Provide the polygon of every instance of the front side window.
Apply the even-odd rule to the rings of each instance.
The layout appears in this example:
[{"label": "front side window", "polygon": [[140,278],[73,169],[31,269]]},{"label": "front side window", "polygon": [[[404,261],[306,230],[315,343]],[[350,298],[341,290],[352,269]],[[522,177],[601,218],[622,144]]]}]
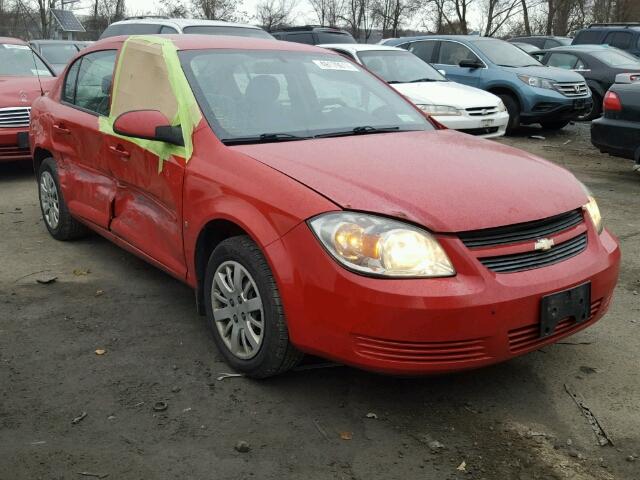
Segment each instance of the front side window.
[{"label": "front side window", "polygon": [[247,144],[267,140],[277,134],[278,138],[307,138],[318,136],[345,135],[380,129],[393,131],[429,130],[434,128],[419,112],[392,90],[360,67],[336,55],[302,52],[231,50],[203,50],[180,52],[182,64],[199,104],[216,135],[227,144],[245,140]]},{"label": "front side window", "polygon": [[222,35],[247,37],[256,38],[270,39],[274,38],[270,34],[263,30],[258,28],[234,27],[230,26],[200,25],[188,26],[183,28],[183,33],[186,34]]},{"label": "front side window", "polygon": [[44,76],[49,77],[53,76],[52,72],[48,68],[29,46],[25,45],[9,44],[4,44],[0,43],[0,76]]},{"label": "front side window", "polygon": [[496,39],[484,38],[473,43],[475,47],[492,62],[500,66],[511,67],[539,66],[542,65],[531,56],[515,46],[507,42]]},{"label": "front side window", "polygon": [[399,51],[381,51],[359,51],[358,55],[363,64],[371,71],[382,78],[389,83],[410,83],[440,81],[447,81],[446,78],[430,65],[411,53]]},{"label": "front side window", "polygon": [[408,50],[419,58],[425,62],[429,63],[433,62],[433,54],[437,41],[417,41],[419,42],[414,42],[408,45]]},{"label": "front side window", "polygon": [[[73,104],[85,110],[105,116],[109,115],[110,92],[116,56],[116,50],[93,52],[82,57],[77,75],[75,95]],[[69,80],[69,74],[66,79]]]},{"label": "front side window", "polygon": [[40,48],[40,52],[45,59],[52,64],[66,64],[78,52],[78,48],[73,44],[43,44]]},{"label": "front side window", "polygon": [[551,54],[547,63],[548,66],[566,69],[569,70],[574,69],[578,59],[576,56],[570,54],[562,53],[555,53]]},{"label": "front side window", "polygon": [[68,103],[73,104],[75,103],[76,86],[78,74],[82,59],[77,59],[73,64],[68,70],[65,80],[62,93],[62,100]]},{"label": "front side window", "polygon": [[441,41],[439,56],[437,63],[447,65],[453,65],[458,66],[461,61],[480,61],[476,55],[467,47],[459,43],[447,41]]}]

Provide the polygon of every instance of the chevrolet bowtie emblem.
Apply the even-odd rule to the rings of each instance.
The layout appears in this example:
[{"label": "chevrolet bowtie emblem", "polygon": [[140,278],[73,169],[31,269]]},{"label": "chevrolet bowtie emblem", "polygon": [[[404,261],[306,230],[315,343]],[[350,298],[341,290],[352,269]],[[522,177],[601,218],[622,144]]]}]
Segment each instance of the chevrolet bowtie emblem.
[{"label": "chevrolet bowtie emblem", "polygon": [[551,249],[554,245],[554,240],[552,239],[543,238],[536,241],[534,246],[534,250],[539,251],[547,251]]}]

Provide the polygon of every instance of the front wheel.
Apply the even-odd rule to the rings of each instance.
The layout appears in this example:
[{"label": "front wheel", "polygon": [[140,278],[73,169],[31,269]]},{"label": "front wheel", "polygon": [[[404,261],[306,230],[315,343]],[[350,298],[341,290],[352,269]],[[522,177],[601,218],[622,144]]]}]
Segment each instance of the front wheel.
[{"label": "front wheel", "polygon": [[264,378],[282,373],[294,367],[303,357],[290,342],[283,307],[274,277],[262,253],[256,244],[248,236],[236,236],[223,241],[213,250],[207,265],[205,281],[205,303],[208,323],[216,343],[228,365],[252,378]]},{"label": "front wheel", "polygon": [[505,106],[509,115],[509,120],[506,129],[506,135],[510,135],[516,131],[520,126],[520,106],[516,98],[511,95],[507,94],[500,94],[499,97],[502,101]]},{"label": "front wheel", "polygon": [[570,121],[568,120],[564,120],[560,121],[546,121],[540,122],[541,126],[546,129],[551,130],[558,130],[563,128],[567,125],[568,125]]}]

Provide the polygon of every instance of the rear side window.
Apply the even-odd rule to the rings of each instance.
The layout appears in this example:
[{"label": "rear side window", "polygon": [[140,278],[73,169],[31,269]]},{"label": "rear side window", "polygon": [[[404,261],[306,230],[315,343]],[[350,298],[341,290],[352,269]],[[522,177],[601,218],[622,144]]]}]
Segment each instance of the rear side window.
[{"label": "rear side window", "polygon": [[350,35],[345,33],[329,32],[321,32],[316,32],[318,39],[318,44],[333,43],[342,43],[347,44],[356,43],[355,39]]},{"label": "rear side window", "polygon": [[100,39],[121,35],[133,35],[156,34],[160,32],[161,25],[155,24],[150,24],[146,23],[142,24],[126,23],[127,24],[110,25],[103,33],[100,37]]},{"label": "rear side window", "polygon": [[573,44],[600,44],[601,32],[596,30],[583,30],[577,34],[572,43]]},{"label": "rear side window", "polygon": [[620,49],[626,50],[630,48],[632,43],[632,34],[629,32],[611,32],[605,37],[604,43]]},{"label": "rear side window", "polygon": [[428,63],[432,63],[434,59],[433,60],[433,55],[437,41],[419,41],[410,44],[408,50],[422,60]]},{"label": "rear side window", "polygon": [[542,48],[547,49],[556,47],[561,46],[561,43],[556,40],[552,39],[546,39]]},{"label": "rear side window", "polygon": [[65,80],[64,93],[64,99],[68,102],[90,112],[105,116],[109,115],[109,110],[111,86],[116,57],[116,50],[93,52],[82,57],[71,67]]}]

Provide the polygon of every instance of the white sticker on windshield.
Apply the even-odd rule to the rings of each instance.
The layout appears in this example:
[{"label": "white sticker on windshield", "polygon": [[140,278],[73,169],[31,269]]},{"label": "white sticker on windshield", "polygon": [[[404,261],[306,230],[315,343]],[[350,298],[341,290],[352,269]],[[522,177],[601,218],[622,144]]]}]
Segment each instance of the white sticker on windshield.
[{"label": "white sticker on windshield", "polygon": [[397,114],[397,116],[401,121],[406,122],[411,122],[414,120],[410,115],[402,114]]},{"label": "white sticker on windshield", "polygon": [[2,44],[4,48],[9,49],[15,49],[26,50],[30,50],[30,47],[26,45],[8,44]]},{"label": "white sticker on windshield", "polygon": [[330,70],[353,71],[358,71],[357,67],[349,62],[341,61],[317,60],[313,60],[313,63],[317,65],[320,68],[324,70]]}]

